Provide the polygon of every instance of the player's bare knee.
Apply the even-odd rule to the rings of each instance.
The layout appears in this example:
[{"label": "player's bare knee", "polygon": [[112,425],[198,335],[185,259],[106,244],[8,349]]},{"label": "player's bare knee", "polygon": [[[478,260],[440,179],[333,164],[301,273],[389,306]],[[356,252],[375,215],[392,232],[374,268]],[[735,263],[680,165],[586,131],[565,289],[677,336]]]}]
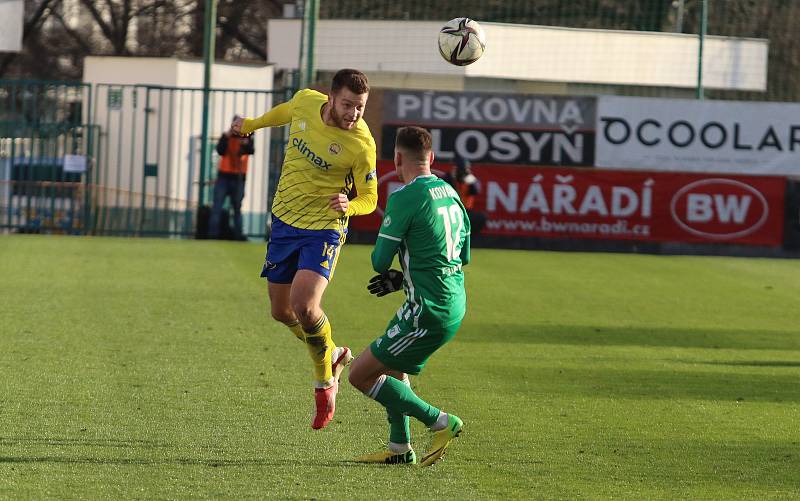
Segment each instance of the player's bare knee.
[{"label": "player's bare knee", "polygon": [[294,313],[299,321],[305,326],[314,325],[319,319],[321,315],[317,308],[307,304],[294,304],[293,309]]},{"label": "player's bare knee", "polygon": [[348,380],[351,385],[363,393],[367,393],[374,383],[374,381],[370,381],[368,371],[362,368],[358,358],[350,365]]},{"label": "player's bare knee", "polygon": [[288,325],[296,323],[297,319],[294,314],[291,310],[281,309],[272,309],[271,314],[272,318],[277,321]]},{"label": "player's bare knee", "polygon": [[366,385],[364,379],[363,374],[356,368],[351,367],[348,377],[348,380],[351,385],[363,393],[366,393],[371,385]]}]

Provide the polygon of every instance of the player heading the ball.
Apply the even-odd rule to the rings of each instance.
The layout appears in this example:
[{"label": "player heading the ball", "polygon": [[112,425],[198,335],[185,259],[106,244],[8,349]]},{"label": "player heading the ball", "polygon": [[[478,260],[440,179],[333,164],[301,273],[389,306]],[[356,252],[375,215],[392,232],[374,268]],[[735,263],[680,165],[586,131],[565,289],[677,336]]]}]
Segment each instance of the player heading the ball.
[{"label": "player heading the ball", "polygon": [[337,347],[333,341],[331,324],[321,308],[321,300],[334,271],[347,231],[348,217],[371,213],[377,206],[376,145],[363,116],[369,94],[368,78],[359,70],[343,69],[334,74],[328,95],[309,89],[300,90],[289,101],[276,106],[261,117],[236,120],[231,128],[240,134],[249,134],[262,127],[291,125],[279,183],[271,209],[272,226],[261,276],[267,278],[272,317],[287,326],[296,337],[305,343],[313,364],[316,413],[311,428],[320,429],[326,426],[334,415],[339,376],[353,358],[348,347]]}]

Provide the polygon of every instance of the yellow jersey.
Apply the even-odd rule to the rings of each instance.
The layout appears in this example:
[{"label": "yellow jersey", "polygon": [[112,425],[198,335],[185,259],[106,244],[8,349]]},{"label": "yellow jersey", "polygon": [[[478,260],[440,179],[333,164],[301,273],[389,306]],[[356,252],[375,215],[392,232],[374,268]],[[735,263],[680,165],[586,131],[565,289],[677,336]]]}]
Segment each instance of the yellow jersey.
[{"label": "yellow jersey", "polygon": [[[377,203],[376,144],[362,116],[351,130],[347,130],[324,124],[321,115],[321,109],[328,100],[326,95],[310,89],[304,89],[297,92],[292,99],[273,108],[259,118],[243,120],[241,134],[248,134],[263,127],[284,125],[290,123],[289,137],[280,178],[271,210],[274,215],[285,223],[298,228],[315,230],[332,229],[343,231],[350,216],[368,214],[375,210]],[[335,211],[329,207],[329,198],[336,193],[346,194],[350,200],[345,213]]]}]

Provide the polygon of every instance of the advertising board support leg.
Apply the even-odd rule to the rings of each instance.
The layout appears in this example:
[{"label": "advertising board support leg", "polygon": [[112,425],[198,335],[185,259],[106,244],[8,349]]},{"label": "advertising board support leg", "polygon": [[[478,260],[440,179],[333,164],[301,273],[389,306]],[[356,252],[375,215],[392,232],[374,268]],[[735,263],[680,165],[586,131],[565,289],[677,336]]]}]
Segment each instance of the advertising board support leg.
[{"label": "advertising board support leg", "polygon": [[784,244],[783,246],[785,250],[796,251],[800,250],[800,179],[788,179],[786,185],[786,193],[784,239]]}]

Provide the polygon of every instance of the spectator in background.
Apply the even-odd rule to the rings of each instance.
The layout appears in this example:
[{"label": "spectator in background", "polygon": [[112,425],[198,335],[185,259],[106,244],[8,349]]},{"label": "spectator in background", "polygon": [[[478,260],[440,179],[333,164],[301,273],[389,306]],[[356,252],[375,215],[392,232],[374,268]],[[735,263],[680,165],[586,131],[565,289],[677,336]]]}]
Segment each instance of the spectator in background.
[{"label": "spectator in background", "polygon": [[481,193],[481,187],[480,182],[477,178],[471,171],[471,165],[470,161],[456,155],[455,163],[451,172],[444,175],[443,179],[455,189],[467,211],[468,216],[471,222],[471,231],[473,236],[480,234],[486,222],[486,217],[484,213],[475,210],[475,204],[477,196]]},{"label": "spectator in background", "polygon": [[[222,134],[215,149],[220,157],[217,179],[214,186],[213,199],[213,205],[209,225],[209,238],[220,238],[220,222],[222,215],[222,210],[226,197],[229,197],[234,211],[234,238],[239,240],[247,238],[243,235],[241,210],[249,158],[254,152],[253,136],[241,137],[230,130]],[[232,118],[234,122],[241,117],[237,115]],[[227,210],[224,217],[228,217]]]}]

